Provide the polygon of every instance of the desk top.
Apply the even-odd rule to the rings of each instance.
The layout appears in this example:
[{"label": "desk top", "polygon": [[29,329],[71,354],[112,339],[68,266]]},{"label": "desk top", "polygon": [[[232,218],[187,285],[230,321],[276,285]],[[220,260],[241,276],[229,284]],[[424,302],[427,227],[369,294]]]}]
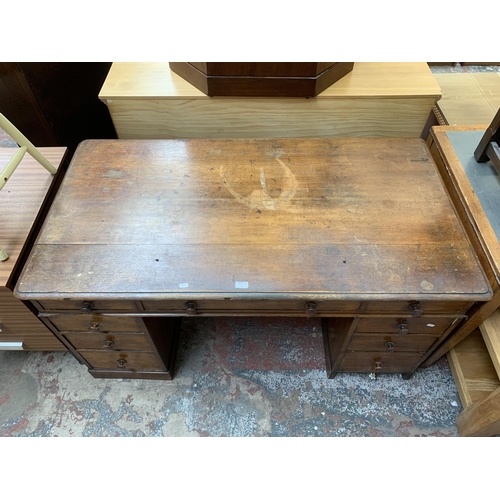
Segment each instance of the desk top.
[{"label": "desk top", "polygon": [[[19,258],[36,220],[37,216],[53,180],[53,176],[27,153],[4,187],[0,192],[0,245],[5,249],[9,256],[8,260],[0,262],[0,287],[9,286],[14,270],[18,264]],[[66,151],[65,147],[52,147],[50,148],[38,148],[43,155],[56,167],[61,163]],[[0,148],[0,172],[4,169],[17,150],[18,149],[17,148]]]},{"label": "desk top", "polygon": [[[318,95],[315,99],[352,97],[384,97],[403,98],[419,96],[434,97],[437,101],[441,96],[441,89],[430,69],[426,63],[363,63],[354,63],[353,71]],[[167,62],[147,63],[149,62],[133,63],[120,62],[113,64],[99,94],[100,99],[212,99],[175,73],[171,71]],[[218,97],[215,99],[223,99],[226,97]]]},{"label": "desk top", "polygon": [[392,138],[388,139],[166,140],[88,140],[78,147],[15,291],[18,297],[28,300],[67,298],[187,299],[208,297],[345,299],[354,300],[485,300],[491,297],[491,290],[449,200],[425,143],[419,139]]}]

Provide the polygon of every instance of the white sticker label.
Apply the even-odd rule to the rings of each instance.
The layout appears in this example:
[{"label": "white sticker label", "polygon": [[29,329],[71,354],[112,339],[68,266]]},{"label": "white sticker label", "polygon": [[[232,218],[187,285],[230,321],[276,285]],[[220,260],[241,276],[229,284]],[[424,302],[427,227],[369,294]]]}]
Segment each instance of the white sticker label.
[{"label": "white sticker label", "polygon": [[249,283],[247,282],[237,282],[239,281],[235,282],[235,288],[240,289],[247,289],[249,287]]},{"label": "white sticker label", "polygon": [[180,285],[179,283],[179,288],[188,288],[189,286],[189,284],[187,283],[181,283]]}]

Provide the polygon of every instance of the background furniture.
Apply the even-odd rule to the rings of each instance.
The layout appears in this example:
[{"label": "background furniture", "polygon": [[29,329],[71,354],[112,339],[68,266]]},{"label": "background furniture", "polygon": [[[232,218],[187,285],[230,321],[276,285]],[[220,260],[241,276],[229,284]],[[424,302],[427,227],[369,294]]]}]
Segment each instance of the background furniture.
[{"label": "background furniture", "polygon": [[209,97],[170,70],[168,63],[113,63],[99,94],[100,99],[107,105],[119,138],[165,139],[170,138],[246,138],[305,137],[420,137],[434,104],[441,96],[440,88],[426,63],[355,63],[352,71],[314,98]]},{"label": "background furniture", "polygon": [[70,159],[80,141],[90,138],[117,138],[108,110],[97,97],[112,63],[100,62],[96,63],[88,62],[0,62],[0,111],[37,146],[66,146]]},{"label": "background furniture", "polygon": [[455,127],[443,126],[432,128],[429,140],[430,149],[436,162],[462,222],[474,246],[494,292],[491,302],[476,305],[471,311],[469,317],[458,326],[454,337],[446,340],[443,344],[423,365],[428,365],[447,352],[464,409],[456,423],[461,436],[487,435],[500,432],[500,391],[497,391],[500,353],[498,347],[500,336],[499,308],[500,302],[500,195],[500,184],[497,172],[491,164],[477,162],[474,154],[488,126],[465,126]]},{"label": "background furniture", "polygon": [[84,141],[78,148],[16,288],[17,297],[33,301],[44,321],[94,376],[172,379],[179,324],[176,319],[188,316],[281,316],[322,318],[327,371],[331,378],[338,372],[401,373],[408,377],[449,336],[475,303],[490,300],[491,290],[451,204],[424,142],[418,138],[342,139]]},{"label": "background furniture", "polygon": [[[53,176],[27,153],[10,178],[7,184],[0,192],[0,241],[10,258],[0,262],[0,349],[12,348],[28,350],[66,350],[66,348],[36,316],[31,305],[14,297],[12,292],[50,204],[60,181],[59,175]],[[65,148],[39,148],[39,150],[53,165],[58,166],[62,163],[66,150]],[[16,151],[16,148],[0,148],[0,171],[5,167]]]},{"label": "background furniture", "polygon": [[496,112],[500,107],[500,72],[479,72],[475,73],[453,73],[433,74],[442,90],[443,97],[435,104],[443,121],[440,125],[461,126],[467,126],[486,125],[490,124]]}]

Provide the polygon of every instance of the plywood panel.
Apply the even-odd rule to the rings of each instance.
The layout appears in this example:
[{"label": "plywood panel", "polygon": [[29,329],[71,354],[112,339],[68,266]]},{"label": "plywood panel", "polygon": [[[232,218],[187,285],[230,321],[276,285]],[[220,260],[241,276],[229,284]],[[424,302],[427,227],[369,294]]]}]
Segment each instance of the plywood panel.
[{"label": "plywood panel", "polygon": [[453,349],[447,355],[454,377],[461,400],[462,404],[465,408],[483,399],[500,386],[500,382],[490,358],[484,342],[480,332],[476,329]]},{"label": "plywood panel", "polygon": [[163,100],[133,100],[113,99],[107,103],[118,135],[121,139],[232,138],[325,137],[419,137],[425,125],[435,99],[428,98],[378,99],[373,98],[357,99],[348,98],[319,102],[312,99],[290,98],[280,101],[268,98],[237,98],[223,106],[214,98],[202,101],[182,99],[173,101]]}]

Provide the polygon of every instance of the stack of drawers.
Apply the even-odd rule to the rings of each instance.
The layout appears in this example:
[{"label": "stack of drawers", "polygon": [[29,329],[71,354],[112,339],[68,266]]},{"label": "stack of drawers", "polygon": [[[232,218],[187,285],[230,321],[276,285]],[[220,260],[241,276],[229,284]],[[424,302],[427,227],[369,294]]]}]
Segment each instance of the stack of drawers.
[{"label": "stack of drawers", "polygon": [[57,336],[77,358],[88,366],[90,373],[97,377],[116,378],[137,378],[172,379],[176,347],[180,325],[180,318],[162,317],[141,317],[133,314],[140,308],[135,302],[121,301],[86,301],[66,300],[64,301],[46,301],[38,304],[42,311],[40,315]]},{"label": "stack of drawers", "polygon": [[465,313],[472,304],[468,302],[425,302],[410,301],[406,302],[364,302],[355,317],[347,318],[323,318],[322,322],[328,375],[331,379],[339,372],[402,373],[409,378],[430,351],[440,343],[465,315]]}]

